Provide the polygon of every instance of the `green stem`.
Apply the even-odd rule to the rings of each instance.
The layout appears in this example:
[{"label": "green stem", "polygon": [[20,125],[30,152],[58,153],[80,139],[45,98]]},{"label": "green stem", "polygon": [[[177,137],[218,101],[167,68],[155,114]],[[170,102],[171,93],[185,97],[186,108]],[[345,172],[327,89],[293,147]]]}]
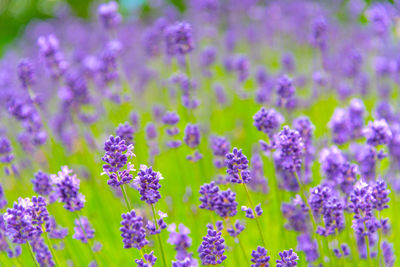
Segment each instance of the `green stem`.
[{"label": "green stem", "polygon": [[[259,222],[257,214],[255,212],[254,206],[252,201],[248,190],[246,184],[243,183],[243,186],[245,189],[248,200],[250,204],[250,208],[252,209],[254,216],[254,218],[256,222],[261,239],[264,247],[266,246],[266,244],[264,240],[263,234],[260,223]],[[241,175],[239,172],[239,176],[242,176]],[[241,181],[243,179],[240,177]]]},{"label": "green stem", "polygon": [[370,248],[368,236],[365,236],[366,245],[367,251],[367,256],[369,264],[369,267],[372,267],[373,265],[372,263],[372,259],[370,253]]},{"label": "green stem", "polygon": [[39,265],[37,261],[36,260],[32,247],[29,242],[27,242],[31,256],[36,266],[37,267],[39,267]]},{"label": "green stem", "polygon": [[[307,196],[306,196],[304,188],[297,173],[295,172],[293,173],[299,185],[302,196],[303,200],[304,198],[304,203],[305,203],[307,207],[309,212],[309,216],[312,223],[312,231],[311,233],[313,238],[315,236],[316,240],[317,240],[318,250],[321,252],[322,250],[322,245],[319,238],[316,236],[314,230],[315,229],[317,228],[317,224],[313,214],[310,206],[308,202]],[[322,254],[323,253],[319,253],[319,254],[322,259]],[[329,247],[328,245],[328,249],[329,251]],[[331,259],[332,261],[332,258]]]},{"label": "green stem", "polygon": [[89,242],[89,238],[88,238],[81,222],[81,216],[80,216],[78,211],[76,211],[75,214],[79,223],[79,225],[85,238],[87,241],[86,243],[89,249],[89,250],[99,267],[100,265],[100,264],[99,260],[98,260],[96,255],[92,249],[92,248]]},{"label": "green stem", "polygon": [[240,237],[236,237],[238,238],[238,243],[240,247],[246,262],[247,264],[249,261],[247,257],[247,255],[244,248],[242,243],[239,238]]},{"label": "green stem", "polygon": [[54,250],[53,247],[52,243],[49,237],[49,233],[47,233],[45,234],[46,238],[50,251],[53,256],[54,260],[56,266],[62,266],[59,263],[58,259]]},{"label": "green stem", "polygon": [[124,185],[122,183],[121,188],[121,190],[123,194],[125,201],[126,204],[128,209],[128,211],[129,213],[132,209],[129,201],[127,195]]},{"label": "green stem", "polygon": [[[382,253],[381,249],[382,233],[382,229],[378,229],[378,245],[377,243],[378,251],[377,259],[378,261],[378,265],[381,266],[381,260],[382,256],[381,258]],[[380,211],[378,211],[378,218],[379,222],[381,222],[381,218]]]},{"label": "green stem", "polygon": [[[164,252],[163,246],[161,240],[160,234],[157,234],[158,241],[162,257],[163,263],[164,266],[166,267],[167,265]],[[159,228],[156,217],[156,213],[155,208],[153,204],[151,204],[154,220],[154,222],[157,230],[158,228],[159,230]]]}]

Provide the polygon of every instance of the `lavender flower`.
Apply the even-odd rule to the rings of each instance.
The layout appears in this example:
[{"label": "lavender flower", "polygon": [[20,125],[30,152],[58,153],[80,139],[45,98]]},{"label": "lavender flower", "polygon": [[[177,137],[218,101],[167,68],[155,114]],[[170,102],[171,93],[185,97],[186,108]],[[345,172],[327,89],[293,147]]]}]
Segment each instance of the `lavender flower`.
[{"label": "lavender flower", "polygon": [[180,55],[184,55],[191,52],[194,48],[194,41],[192,35],[192,29],[191,25],[185,22],[177,22],[165,28],[166,51],[168,55],[173,56]]},{"label": "lavender flower", "polygon": [[215,208],[217,200],[219,194],[219,190],[218,186],[216,186],[214,181],[210,182],[212,183],[201,185],[199,193],[201,194],[200,198],[201,204],[199,207],[202,209],[215,210]]},{"label": "lavender flower", "polygon": [[284,121],[284,117],[279,113],[273,109],[265,109],[263,106],[253,117],[254,123],[253,123],[257,130],[262,131],[267,134],[271,139],[273,137],[272,136]]},{"label": "lavender flower", "polygon": [[1,137],[0,140],[0,162],[3,163],[11,163],[14,158],[12,151],[11,142],[5,137]]},{"label": "lavender flower", "polygon": [[336,108],[332,117],[327,126],[331,129],[333,138],[333,142],[336,144],[343,144],[347,142],[350,138],[351,134],[350,130],[351,128],[349,116],[346,110],[340,108]]},{"label": "lavender flower", "polygon": [[316,240],[312,240],[309,233],[303,233],[297,237],[298,243],[298,247],[297,249],[302,251],[305,253],[307,262],[312,262],[318,259],[319,255],[318,252],[318,248]]},{"label": "lavender flower", "polygon": [[122,227],[120,229],[124,244],[124,248],[130,248],[134,247],[140,250],[150,242],[146,238],[146,232],[143,226],[143,218],[137,215],[133,209],[132,211],[121,215],[122,219],[121,223]]},{"label": "lavender flower", "polygon": [[48,221],[49,219],[45,201],[45,199],[41,197],[33,197],[32,200],[28,198],[19,198],[18,202],[14,202],[13,208],[9,208],[3,216],[4,221],[6,226],[6,231],[7,235],[11,238],[13,243],[22,244],[39,237],[44,230],[48,230]]},{"label": "lavender flower", "polygon": [[148,140],[152,140],[158,137],[156,136],[158,135],[156,125],[153,123],[149,122],[146,126],[146,136]]},{"label": "lavender flower", "polygon": [[45,243],[43,239],[44,238],[38,237],[40,238],[36,238],[30,242],[33,251],[35,255],[35,257],[40,266],[55,266],[51,252]]},{"label": "lavender flower", "polygon": [[352,138],[357,138],[361,136],[362,132],[362,128],[364,124],[364,117],[365,107],[363,102],[359,99],[353,98],[355,99],[352,99],[348,108],[348,113],[350,118],[349,122],[351,126],[352,133],[351,134]]},{"label": "lavender flower", "polygon": [[32,182],[34,186],[34,191],[39,194],[42,195],[46,196],[50,194],[52,192],[53,188],[51,182],[50,176],[40,170],[36,173],[35,172],[34,178],[32,181]]},{"label": "lavender flower", "polygon": [[178,230],[180,231],[176,231],[176,225],[171,223],[168,227],[168,231],[170,232],[169,238],[167,242],[174,246],[174,248],[176,251],[176,257],[174,257],[178,260],[185,260],[188,256],[190,259],[191,255],[187,250],[191,246],[192,242],[191,238],[189,237],[190,229],[185,226],[186,225],[180,224],[179,223]]},{"label": "lavender flower", "polygon": [[[108,175],[109,179],[107,183],[115,188],[124,184],[129,184],[133,178],[133,177],[130,173],[135,170],[133,165],[128,161],[128,157],[132,157],[135,156],[132,151],[134,146],[131,144],[127,146],[122,138],[118,136],[116,137],[110,136],[104,145],[105,154],[102,158],[102,160],[107,163],[103,165],[103,169],[104,173]],[[126,170],[120,170],[125,166],[126,166]]]},{"label": "lavender flower", "polygon": [[268,190],[267,179],[264,175],[263,162],[261,156],[257,153],[256,153],[252,155],[251,162],[251,175],[252,179],[249,183],[250,187],[255,191],[260,191],[267,194]]},{"label": "lavender flower", "polygon": [[203,237],[203,240],[198,250],[201,261],[203,265],[213,265],[220,264],[227,258],[224,254],[225,250],[225,242],[221,235],[221,232],[216,231],[210,226],[207,231],[207,235]]},{"label": "lavender flower", "polygon": [[288,221],[288,222],[285,226],[286,228],[299,232],[304,232],[308,231],[308,226],[307,222],[309,221],[308,212],[307,207],[306,209],[304,202],[302,206],[294,200],[293,203],[282,203],[281,208],[282,213],[284,218],[285,217]]},{"label": "lavender flower", "polygon": [[158,258],[154,256],[154,251],[149,252],[151,253],[145,254],[144,255],[144,261],[143,259],[135,260],[135,264],[136,263],[138,267],[149,267],[154,266],[155,263],[157,259]]},{"label": "lavender flower", "polygon": [[25,58],[20,61],[18,65],[18,77],[23,87],[26,88],[31,87],[34,83],[35,81],[34,76],[34,72],[33,68],[34,68],[32,63],[29,59]]},{"label": "lavender flower", "polygon": [[231,182],[240,184],[242,183],[247,184],[251,179],[250,172],[248,169],[248,161],[247,157],[243,154],[241,149],[238,150],[235,146],[235,148],[233,148],[232,153],[227,153],[225,157],[226,157],[225,164],[227,167],[227,173]]},{"label": "lavender flower", "polygon": [[373,122],[369,122],[368,127],[363,130],[363,133],[366,138],[369,145],[376,146],[384,144],[388,144],[392,137],[392,133],[388,125],[385,120],[381,119],[382,120],[377,120]]},{"label": "lavender flower", "polygon": [[284,75],[278,79],[277,91],[278,97],[277,103],[278,107],[282,107],[289,108],[289,109],[294,108],[295,104],[295,100],[294,96],[296,89],[293,84],[291,79],[288,76]]},{"label": "lavender flower", "polygon": [[[251,219],[255,218],[256,215],[257,217],[262,215],[263,211],[261,208],[261,203],[257,205],[256,206],[254,212],[253,211],[252,209],[245,206],[242,206],[241,210],[246,212],[246,217]],[[255,212],[255,214],[253,213]]]},{"label": "lavender flower", "polygon": [[295,252],[294,253],[293,249],[289,249],[291,250],[284,250],[283,252],[279,252],[279,256],[281,257],[281,260],[276,260],[276,266],[279,267],[284,267],[297,266],[297,261],[299,258]]},{"label": "lavender flower", "polygon": [[321,170],[328,180],[333,182],[335,185],[339,183],[340,183],[342,176],[342,167],[346,162],[346,160],[340,149],[339,149],[335,146],[331,146],[331,147],[323,149],[320,154],[320,158]]},{"label": "lavender flower", "polygon": [[[6,199],[4,194],[4,190],[2,185],[0,182],[0,209],[3,209],[7,204],[8,203]],[[1,214],[0,216],[1,218]]]},{"label": "lavender flower", "polygon": [[239,56],[236,56],[233,63],[234,65],[234,69],[237,73],[238,81],[240,82],[244,82],[247,78],[249,75],[250,64],[249,60],[246,56],[242,55],[237,55]]},{"label": "lavender flower", "polygon": [[225,137],[221,136],[213,136],[210,138],[211,148],[215,157],[214,161],[214,165],[218,168],[222,168],[225,166],[224,161],[225,156],[230,150],[230,144],[228,140]]},{"label": "lavender flower", "polygon": [[385,263],[385,266],[390,267],[394,266],[395,260],[393,249],[391,245],[387,242],[385,241],[383,242],[382,243],[382,250]]},{"label": "lavender flower", "polygon": [[114,1],[112,1],[108,3],[103,3],[99,5],[97,12],[100,19],[103,25],[106,29],[110,29],[114,28],[119,25],[122,19],[122,17],[118,12],[118,3]]},{"label": "lavender flower", "polygon": [[235,193],[229,189],[228,189],[224,191],[219,191],[215,199],[214,198],[215,203],[213,204],[215,212],[220,216],[224,218],[229,217],[236,215],[237,211],[236,193]]},{"label": "lavender flower", "polygon": [[85,202],[85,198],[80,192],[79,194],[80,180],[76,176],[76,174],[72,174],[73,171],[66,166],[62,166],[60,172],[56,175],[51,175],[50,177],[51,181],[55,188],[55,191],[58,197],[59,201],[64,203],[64,208],[72,212],[80,210],[83,208]]},{"label": "lavender flower", "polygon": [[235,224],[230,227],[227,228],[227,231],[229,235],[233,237],[237,237],[245,228],[245,226],[241,224],[239,220],[236,220]]},{"label": "lavender flower", "polygon": [[141,165],[139,170],[138,175],[135,179],[133,185],[139,192],[141,196],[141,200],[151,205],[157,202],[161,198],[161,194],[158,192],[161,187],[159,181],[163,179],[161,173],[153,171],[152,167],[148,167],[144,165]]},{"label": "lavender flower", "polygon": [[68,65],[64,58],[64,54],[60,50],[59,45],[59,41],[54,34],[51,34],[47,36],[40,36],[37,41],[37,43],[40,49],[40,54],[43,59],[45,63],[47,68],[51,74],[51,76],[57,78],[64,74],[66,70]]},{"label": "lavender flower", "polygon": [[123,123],[125,124],[119,124],[119,125],[116,129],[116,135],[120,137],[121,139],[125,140],[125,142],[128,146],[132,144],[133,144],[133,136],[135,132],[135,129],[127,122]]},{"label": "lavender flower", "polygon": [[179,121],[179,115],[174,112],[167,112],[162,118],[162,122],[167,125],[172,125],[170,126],[176,125]]},{"label": "lavender flower", "polygon": [[270,256],[267,256],[267,250],[264,248],[258,245],[257,250],[253,250],[251,254],[252,257],[251,262],[254,263],[250,266],[253,267],[269,267],[269,264]]},{"label": "lavender flower", "polygon": [[302,162],[302,158],[304,151],[304,144],[299,132],[295,130],[291,130],[288,126],[284,126],[283,130],[280,132],[276,141],[278,157],[281,159],[281,165],[283,169],[292,172],[296,172],[300,170]]},{"label": "lavender flower", "polygon": [[355,184],[353,193],[351,193],[350,198],[350,202],[347,207],[354,213],[353,219],[354,218],[352,226],[357,236],[361,237],[365,236],[369,236],[371,239],[371,235],[377,231],[379,224],[373,215],[373,200],[371,187],[361,179]]},{"label": "lavender flower", "polygon": [[387,185],[385,181],[381,180],[378,180],[372,184],[371,192],[372,198],[372,204],[373,208],[379,211],[380,211],[389,207],[387,203],[388,203],[390,199],[389,198],[388,196],[390,192],[391,191],[387,189]]},{"label": "lavender flower", "polygon": [[312,143],[313,135],[314,130],[315,128],[311,121],[310,121],[308,117],[302,116],[304,117],[299,117],[294,120],[293,123],[293,128],[299,132],[301,137],[304,144],[304,181],[307,182],[311,179],[311,174],[312,176],[311,169],[314,158],[315,150]]},{"label": "lavender flower", "polygon": [[196,125],[188,124],[185,129],[185,133],[184,140],[187,145],[191,148],[194,148],[198,146],[200,142],[200,131],[198,125]]},{"label": "lavender flower", "polygon": [[67,236],[68,232],[68,228],[65,228],[57,226],[56,222],[54,218],[55,217],[50,217],[49,220],[49,237],[55,239],[63,239]]},{"label": "lavender flower", "polygon": [[80,218],[75,220],[74,222],[75,226],[74,229],[74,233],[73,238],[80,240],[84,243],[88,243],[88,239],[93,239],[94,237],[94,230],[86,217],[82,217]]}]

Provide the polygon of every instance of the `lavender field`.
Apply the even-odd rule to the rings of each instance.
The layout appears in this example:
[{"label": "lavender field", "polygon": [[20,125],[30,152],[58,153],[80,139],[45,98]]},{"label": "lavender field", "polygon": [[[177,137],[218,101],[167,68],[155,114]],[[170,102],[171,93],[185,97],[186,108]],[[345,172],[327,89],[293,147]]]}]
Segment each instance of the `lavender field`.
[{"label": "lavender field", "polygon": [[89,19],[81,18],[61,4],[51,18],[32,20],[0,56],[0,266],[164,266],[183,267],[208,265],[265,267],[270,266],[400,266],[397,255],[400,250],[400,132],[400,2],[395,1],[227,0],[189,0],[183,9],[164,0],[92,2]]}]

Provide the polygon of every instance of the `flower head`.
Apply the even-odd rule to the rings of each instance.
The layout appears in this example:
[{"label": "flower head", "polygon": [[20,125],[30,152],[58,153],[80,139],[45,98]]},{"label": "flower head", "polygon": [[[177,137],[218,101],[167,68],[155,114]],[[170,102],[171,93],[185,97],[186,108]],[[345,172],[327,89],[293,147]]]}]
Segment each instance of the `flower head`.
[{"label": "flower head", "polygon": [[368,127],[364,128],[363,133],[366,138],[369,145],[375,146],[384,144],[388,144],[392,137],[392,133],[388,125],[385,120],[381,119],[380,120],[376,120],[372,122],[369,122]]},{"label": "flower head", "polygon": [[277,129],[279,129],[284,120],[284,117],[279,113],[273,109],[265,109],[263,106],[253,117],[254,123],[253,123],[257,130],[262,131],[268,135],[270,139]]},{"label": "flower head", "polygon": [[276,260],[276,266],[279,267],[284,267],[297,266],[297,261],[299,258],[295,252],[294,253],[293,249],[289,249],[291,250],[284,250],[283,252],[279,252],[279,256],[282,258],[280,260]]},{"label": "flower head", "polygon": [[225,250],[225,242],[221,235],[221,232],[217,231],[210,227],[207,232],[207,235],[203,237],[203,240],[198,250],[199,254],[201,260],[203,265],[213,265],[220,264],[227,258],[224,254]]},{"label": "flower head", "polygon": [[84,243],[88,243],[88,239],[90,239],[94,238],[94,230],[86,217],[82,217],[80,218],[75,220],[74,223],[75,223],[74,232],[73,238],[80,240]]},{"label": "flower head", "polygon": [[114,28],[119,25],[122,19],[122,17],[118,12],[118,3],[114,1],[112,1],[108,3],[104,3],[100,4],[97,11],[101,21],[103,25],[106,29],[110,29]]},{"label": "flower head", "polygon": [[60,172],[56,175],[52,175],[50,176],[52,183],[55,187],[55,191],[60,202],[64,202],[64,208],[70,211],[76,211],[81,210],[84,206],[85,201],[85,197],[80,193],[79,194],[80,180],[72,172],[67,166],[63,166]]},{"label": "flower head", "polygon": [[236,147],[232,149],[232,153],[227,153],[225,157],[226,157],[225,163],[227,167],[227,173],[229,176],[231,182],[236,183],[243,183],[247,184],[251,179],[250,172],[248,169],[248,161],[247,157],[243,154],[241,149],[237,149]]},{"label": "flower head", "polygon": [[121,234],[123,238],[124,248],[130,248],[134,247],[140,250],[142,248],[150,242],[146,238],[146,231],[143,225],[143,218],[136,214],[134,210],[122,215],[122,219],[121,223],[122,227],[120,228]]},{"label": "flower head", "polygon": [[50,176],[47,174],[39,170],[36,174],[35,172],[34,178],[32,181],[32,182],[34,186],[34,191],[39,194],[42,195],[46,196],[50,194],[52,192],[53,188],[51,182]]},{"label": "flower head", "polygon": [[185,129],[185,132],[184,141],[190,148],[194,148],[198,146],[200,142],[200,131],[198,125],[196,125],[188,124]]},{"label": "flower head", "polygon": [[135,178],[133,186],[138,190],[141,196],[141,200],[149,204],[153,204],[157,202],[162,197],[158,190],[162,187],[160,186],[159,181],[164,178],[161,175],[161,173],[153,171],[152,167],[148,167],[144,165],[141,165],[137,177]]},{"label": "flower head", "polygon": [[180,55],[184,55],[190,52],[194,49],[194,42],[192,34],[192,28],[190,24],[185,22],[177,22],[165,28],[166,51],[168,55],[173,56]]},{"label": "flower head", "polygon": [[250,266],[253,267],[269,267],[269,264],[270,256],[267,256],[267,250],[263,247],[259,246],[258,245],[257,250],[253,250],[251,254],[252,257],[251,262],[254,263]]},{"label": "flower head", "polygon": [[276,141],[277,145],[277,149],[278,155],[281,160],[281,165],[283,169],[292,172],[299,171],[302,163],[302,158],[304,151],[304,144],[302,139],[298,131],[290,129],[288,126],[284,126],[283,130],[280,132]]}]

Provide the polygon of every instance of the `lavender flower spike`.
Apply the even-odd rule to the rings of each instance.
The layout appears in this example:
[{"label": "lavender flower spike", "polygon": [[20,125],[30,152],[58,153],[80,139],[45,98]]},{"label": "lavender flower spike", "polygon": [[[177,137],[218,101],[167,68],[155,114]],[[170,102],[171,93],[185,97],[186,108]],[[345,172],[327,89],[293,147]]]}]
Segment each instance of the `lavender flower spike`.
[{"label": "lavender flower spike", "polygon": [[120,228],[121,234],[123,238],[124,248],[130,248],[134,247],[140,250],[150,242],[146,238],[146,231],[143,225],[143,218],[137,215],[133,209],[132,211],[121,215],[122,219],[121,223],[122,227]]},{"label": "lavender flower spike", "polygon": [[84,243],[88,243],[88,239],[90,239],[94,238],[94,230],[86,217],[82,217],[80,218],[75,220],[75,225],[74,229],[75,233],[74,232],[73,238],[80,240]]},{"label": "lavender flower spike", "polygon": [[192,34],[192,30],[191,25],[185,22],[177,22],[165,28],[165,36],[166,50],[168,55],[173,56],[180,55],[184,55],[191,52],[194,48],[194,42]]},{"label": "lavender flower spike", "polygon": [[267,250],[264,248],[258,245],[257,250],[253,250],[251,254],[252,257],[251,262],[254,263],[250,266],[253,267],[269,267],[269,264],[270,256],[267,256]]},{"label": "lavender flower spike", "polygon": [[138,174],[133,183],[133,187],[137,189],[141,196],[141,200],[151,205],[157,202],[161,198],[161,194],[158,192],[161,187],[159,181],[163,179],[161,173],[153,171],[152,167],[148,167],[144,165],[141,165]]},{"label": "lavender flower spike", "polygon": [[388,144],[392,137],[392,133],[388,125],[384,119],[380,119],[372,122],[369,122],[368,127],[367,127],[363,129],[363,133],[366,138],[369,145],[376,146],[384,144]]},{"label": "lavender flower spike", "polygon": [[229,176],[231,182],[240,184],[242,183],[247,184],[251,179],[250,171],[248,169],[248,161],[247,157],[243,154],[241,149],[238,150],[235,146],[235,148],[233,148],[232,153],[227,153],[225,163],[227,167],[227,173]]},{"label": "lavender flower spike", "polygon": [[157,259],[158,258],[154,256],[154,251],[149,252],[151,253],[145,254],[144,255],[144,259],[135,260],[135,264],[136,263],[138,267],[150,267],[154,266],[155,263]]},{"label": "lavender flower spike", "polygon": [[279,252],[279,256],[282,258],[280,260],[276,260],[276,266],[279,267],[284,267],[297,266],[297,261],[299,258],[295,252],[294,253],[293,249],[289,249],[291,250],[284,250],[283,252]]},{"label": "lavender flower spike", "polygon": [[215,230],[210,226],[207,232],[207,235],[203,237],[203,241],[200,246],[198,250],[201,260],[203,265],[212,265],[221,264],[226,258],[225,254],[224,256],[225,248],[224,240],[220,234],[222,233]]},{"label": "lavender flower spike", "polygon": [[[118,136],[110,136],[104,145],[105,154],[102,158],[102,160],[107,163],[103,165],[103,174],[107,174],[109,178],[107,183],[111,186],[116,187],[120,186],[124,184],[129,184],[133,178],[131,172],[135,171],[133,163],[128,162],[128,158],[131,158],[135,156],[133,152],[134,147],[133,144],[126,145],[126,141]],[[122,168],[126,166],[126,169],[122,169]]]},{"label": "lavender flower spike", "polygon": [[60,172],[56,175],[51,175],[51,181],[55,188],[55,191],[59,199],[59,201],[65,203],[64,208],[70,211],[76,211],[81,210],[84,206],[85,201],[85,197],[80,193],[79,194],[80,180],[76,176],[76,174],[72,174],[73,171],[66,166],[62,166]]},{"label": "lavender flower spike", "polygon": [[265,109],[263,106],[253,117],[254,123],[253,123],[255,127],[256,127],[258,131],[262,131],[268,135],[270,139],[274,133],[280,126],[283,122],[284,121],[284,117],[279,113],[273,109]]}]

